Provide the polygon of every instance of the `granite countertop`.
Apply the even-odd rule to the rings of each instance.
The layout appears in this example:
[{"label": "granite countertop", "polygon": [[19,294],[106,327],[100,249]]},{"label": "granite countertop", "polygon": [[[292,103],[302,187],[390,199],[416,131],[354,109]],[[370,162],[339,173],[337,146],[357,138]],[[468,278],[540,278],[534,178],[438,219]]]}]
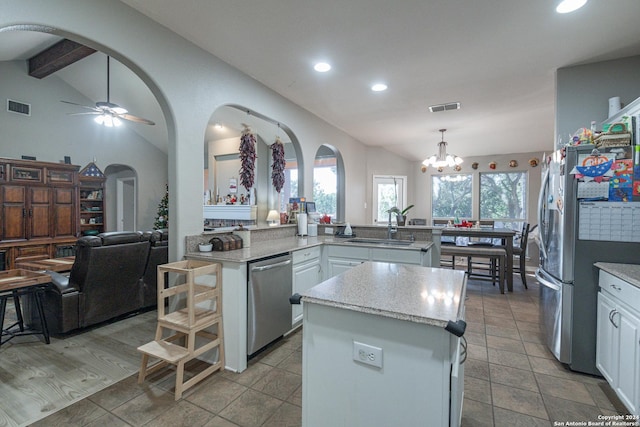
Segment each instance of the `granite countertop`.
[{"label": "granite countertop", "polygon": [[606,262],[598,262],[593,265],[635,286],[640,288],[640,265],[634,264],[608,263]]},{"label": "granite countertop", "polygon": [[335,238],[332,236],[319,236],[317,237],[292,237],[259,242],[251,242],[250,247],[246,248],[229,251],[197,252],[190,252],[186,253],[185,257],[191,259],[196,259],[215,262],[222,261],[243,263],[270,256],[324,244],[375,247],[382,247],[395,250],[427,250],[434,244],[430,241],[417,241],[407,246],[394,246],[390,247],[386,245],[372,244],[355,244],[345,242],[349,239]]},{"label": "granite countertop", "polygon": [[397,319],[443,327],[450,321],[455,321],[460,318],[466,291],[466,277],[463,271],[378,262],[366,262],[321,283],[302,294],[302,302],[314,303],[366,313]]}]

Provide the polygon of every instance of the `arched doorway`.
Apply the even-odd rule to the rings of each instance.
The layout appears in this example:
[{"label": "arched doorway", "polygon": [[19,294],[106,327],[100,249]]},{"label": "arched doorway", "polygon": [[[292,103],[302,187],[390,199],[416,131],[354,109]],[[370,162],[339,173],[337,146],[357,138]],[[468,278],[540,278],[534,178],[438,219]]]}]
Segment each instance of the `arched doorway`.
[{"label": "arched doorway", "polygon": [[124,165],[110,165],[105,169],[106,183],[106,209],[107,231],[136,231],[138,227],[137,213],[138,209],[137,196],[138,191],[137,178],[137,173],[131,167]]}]

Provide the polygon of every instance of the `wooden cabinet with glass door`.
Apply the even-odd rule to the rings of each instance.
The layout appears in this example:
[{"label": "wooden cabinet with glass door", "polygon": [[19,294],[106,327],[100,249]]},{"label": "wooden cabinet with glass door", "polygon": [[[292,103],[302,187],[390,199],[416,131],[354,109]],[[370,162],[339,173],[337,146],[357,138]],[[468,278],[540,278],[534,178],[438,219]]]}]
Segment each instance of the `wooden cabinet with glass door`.
[{"label": "wooden cabinet with glass door", "polygon": [[105,212],[105,183],[106,179],[103,173],[94,163],[91,163],[81,170],[79,176],[80,212],[79,216],[80,220],[80,229],[82,235],[94,235],[106,231]]}]

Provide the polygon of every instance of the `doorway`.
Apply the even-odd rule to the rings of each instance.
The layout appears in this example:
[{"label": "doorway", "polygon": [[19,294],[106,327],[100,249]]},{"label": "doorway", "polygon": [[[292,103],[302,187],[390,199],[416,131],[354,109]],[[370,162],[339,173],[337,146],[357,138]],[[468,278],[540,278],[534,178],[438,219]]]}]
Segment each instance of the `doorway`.
[{"label": "doorway", "polygon": [[116,182],[117,212],[117,231],[134,231],[137,229],[136,222],[136,177],[128,177],[126,178],[118,178]]},{"label": "doorway", "polygon": [[406,188],[407,176],[387,176],[373,175],[373,223],[387,225],[390,217],[389,210],[392,207],[398,207],[401,211],[404,207],[407,192]]}]

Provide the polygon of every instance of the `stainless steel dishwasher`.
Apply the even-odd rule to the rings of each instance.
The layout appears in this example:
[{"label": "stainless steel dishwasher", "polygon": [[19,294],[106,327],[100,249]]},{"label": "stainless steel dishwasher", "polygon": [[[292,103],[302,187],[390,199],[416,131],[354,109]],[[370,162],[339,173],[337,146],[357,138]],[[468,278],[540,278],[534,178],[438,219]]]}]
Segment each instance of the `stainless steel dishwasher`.
[{"label": "stainless steel dishwasher", "polygon": [[248,263],[248,276],[247,345],[247,354],[252,355],[290,330],[292,322],[292,310],[289,300],[292,290],[292,259],[290,254],[282,254]]}]

